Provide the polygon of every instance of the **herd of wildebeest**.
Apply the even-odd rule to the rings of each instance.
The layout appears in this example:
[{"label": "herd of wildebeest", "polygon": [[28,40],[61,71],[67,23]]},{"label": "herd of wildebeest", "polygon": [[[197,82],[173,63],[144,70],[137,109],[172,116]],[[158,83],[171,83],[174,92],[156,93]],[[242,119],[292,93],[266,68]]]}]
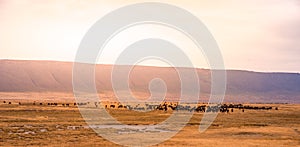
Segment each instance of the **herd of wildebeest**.
[{"label": "herd of wildebeest", "polygon": [[[234,109],[238,109],[242,111],[243,113],[246,109],[253,110],[269,110],[274,109],[270,106],[254,106],[239,104],[218,104],[210,105],[202,103],[203,104],[180,104],[177,102],[164,102],[160,104],[136,104],[132,105],[128,104],[125,105],[117,102],[105,102],[107,103],[102,103],[102,107],[103,105],[105,109],[124,109],[142,111],[150,111],[155,110],[166,111],[170,110],[175,111],[179,111],[200,112],[221,112],[225,113],[234,112]],[[26,103],[16,102],[13,104],[24,105],[25,105],[56,106],[68,107],[75,106],[80,106],[78,107],[85,106],[95,107],[98,108],[101,104],[101,102],[95,102],[73,103],[58,103],[48,102],[44,103],[40,102]],[[7,104],[10,105],[14,103],[10,101],[3,101],[3,104]],[[274,110],[278,110],[278,107],[275,107]]]}]

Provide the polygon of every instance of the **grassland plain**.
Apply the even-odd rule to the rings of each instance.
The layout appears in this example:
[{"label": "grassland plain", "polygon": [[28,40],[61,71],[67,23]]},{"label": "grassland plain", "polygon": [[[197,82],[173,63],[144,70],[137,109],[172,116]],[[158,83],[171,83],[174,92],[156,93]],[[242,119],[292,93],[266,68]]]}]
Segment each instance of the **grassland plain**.
[{"label": "grassland plain", "polygon": [[[249,105],[261,106],[259,105],[276,107],[280,110],[247,110],[243,112],[237,109],[229,113],[220,113],[209,129],[202,133],[198,132],[199,123],[204,113],[195,113],[189,123],[176,135],[169,140],[157,145],[158,146],[300,146],[300,104],[251,104]],[[14,101],[10,104],[1,102],[0,107],[0,146],[119,146],[97,135],[92,129],[88,128],[77,107],[75,106],[65,107],[61,106],[33,105],[25,102],[21,105]],[[159,123],[168,117],[173,111],[153,111],[144,113],[126,110],[110,109],[107,111],[118,120],[126,124],[132,125],[153,124]]]}]

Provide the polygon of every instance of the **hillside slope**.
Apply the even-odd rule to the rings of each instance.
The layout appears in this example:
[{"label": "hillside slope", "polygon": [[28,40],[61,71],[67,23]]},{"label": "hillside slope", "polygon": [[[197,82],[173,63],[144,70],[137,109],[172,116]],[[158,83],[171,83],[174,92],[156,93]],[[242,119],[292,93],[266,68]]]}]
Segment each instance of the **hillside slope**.
[{"label": "hillside slope", "polygon": [[[47,61],[33,61],[11,60],[0,60],[0,92],[72,92],[72,69],[73,63],[69,62]],[[264,73],[244,71],[230,70],[227,73],[227,92],[226,101],[259,102],[285,102],[300,103],[300,74],[292,73]],[[180,81],[175,69],[174,68],[138,66],[132,70],[129,80],[129,86],[134,94],[145,93],[146,97],[150,95],[148,87],[150,81],[154,78],[160,78],[164,80],[168,90],[167,96],[172,97],[180,96]],[[112,65],[96,65],[96,85],[99,92],[112,92],[111,76],[110,73],[112,69]],[[210,71],[205,69],[196,69],[200,78],[201,96],[207,97],[210,92]]]}]

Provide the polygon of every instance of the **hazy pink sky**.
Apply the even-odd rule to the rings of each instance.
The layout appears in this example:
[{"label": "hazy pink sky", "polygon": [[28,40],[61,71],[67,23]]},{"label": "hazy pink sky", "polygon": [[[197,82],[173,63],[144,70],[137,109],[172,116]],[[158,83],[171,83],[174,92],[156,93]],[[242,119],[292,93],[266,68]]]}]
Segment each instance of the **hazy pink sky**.
[{"label": "hazy pink sky", "polygon": [[[191,12],[204,22],[216,39],[223,55],[226,68],[231,69],[238,69],[260,71],[273,71],[300,72],[300,0],[232,0],[228,1],[218,0],[202,0],[195,2],[191,0],[181,1],[170,0],[162,2],[178,6]],[[142,1],[115,1],[111,2],[91,0],[79,1],[81,0],[67,0],[63,1],[53,0],[0,0],[0,59],[48,60],[73,61],[80,42],[83,36],[90,26],[103,16],[111,11],[123,6]],[[205,67],[205,65],[198,64],[199,67]],[[107,63],[112,62],[108,60]]]}]

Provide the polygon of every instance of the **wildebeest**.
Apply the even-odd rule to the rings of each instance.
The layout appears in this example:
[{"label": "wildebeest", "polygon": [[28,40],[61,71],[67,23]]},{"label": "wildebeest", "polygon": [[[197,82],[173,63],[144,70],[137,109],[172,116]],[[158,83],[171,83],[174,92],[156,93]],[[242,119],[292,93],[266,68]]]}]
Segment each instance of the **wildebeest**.
[{"label": "wildebeest", "polygon": [[146,109],[143,107],[135,107],[134,110],[140,110],[141,111]]},{"label": "wildebeest", "polygon": [[205,110],[206,106],[204,105],[200,106],[199,106],[194,110],[197,112],[205,112]]},{"label": "wildebeest", "polygon": [[269,110],[273,108],[271,107],[267,107],[261,106],[263,107],[253,106],[243,106],[242,109],[246,109],[259,110]]},{"label": "wildebeest", "polygon": [[156,108],[160,105],[154,105],[146,104],[146,109],[149,110],[153,110],[158,109]]},{"label": "wildebeest", "polygon": [[188,105],[185,106],[181,105],[177,105],[176,110],[178,111],[179,110],[183,110],[190,111],[194,108],[190,108],[192,107]]},{"label": "wildebeest", "polygon": [[167,104],[165,102],[163,105],[159,105],[156,109],[158,110],[162,110],[167,111]]},{"label": "wildebeest", "polygon": [[77,103],[78,107],[79,106],[87,105],[89,103]]},{"label": "wildebeest", "polygon": [[173,110],[174,110],[178,107],[176,106],[171,105],[167,106],[169,107]]},{"label": "wildebeest", "polygon": [[126,105],[126,108],[130,110],[134,109],[131,107],[133,106],[128,105]]},{"label": "wildebeest", "polygon": [[[207,112],[218,112],[220,109],[220,105],[216,105],[218,106],[208,106],[207,108]],[[225,109],[222,109],[222,112],[225,112],[228,110],[225,111]],[[226,109],[227,109],[227,108],[226,107]]]}]

